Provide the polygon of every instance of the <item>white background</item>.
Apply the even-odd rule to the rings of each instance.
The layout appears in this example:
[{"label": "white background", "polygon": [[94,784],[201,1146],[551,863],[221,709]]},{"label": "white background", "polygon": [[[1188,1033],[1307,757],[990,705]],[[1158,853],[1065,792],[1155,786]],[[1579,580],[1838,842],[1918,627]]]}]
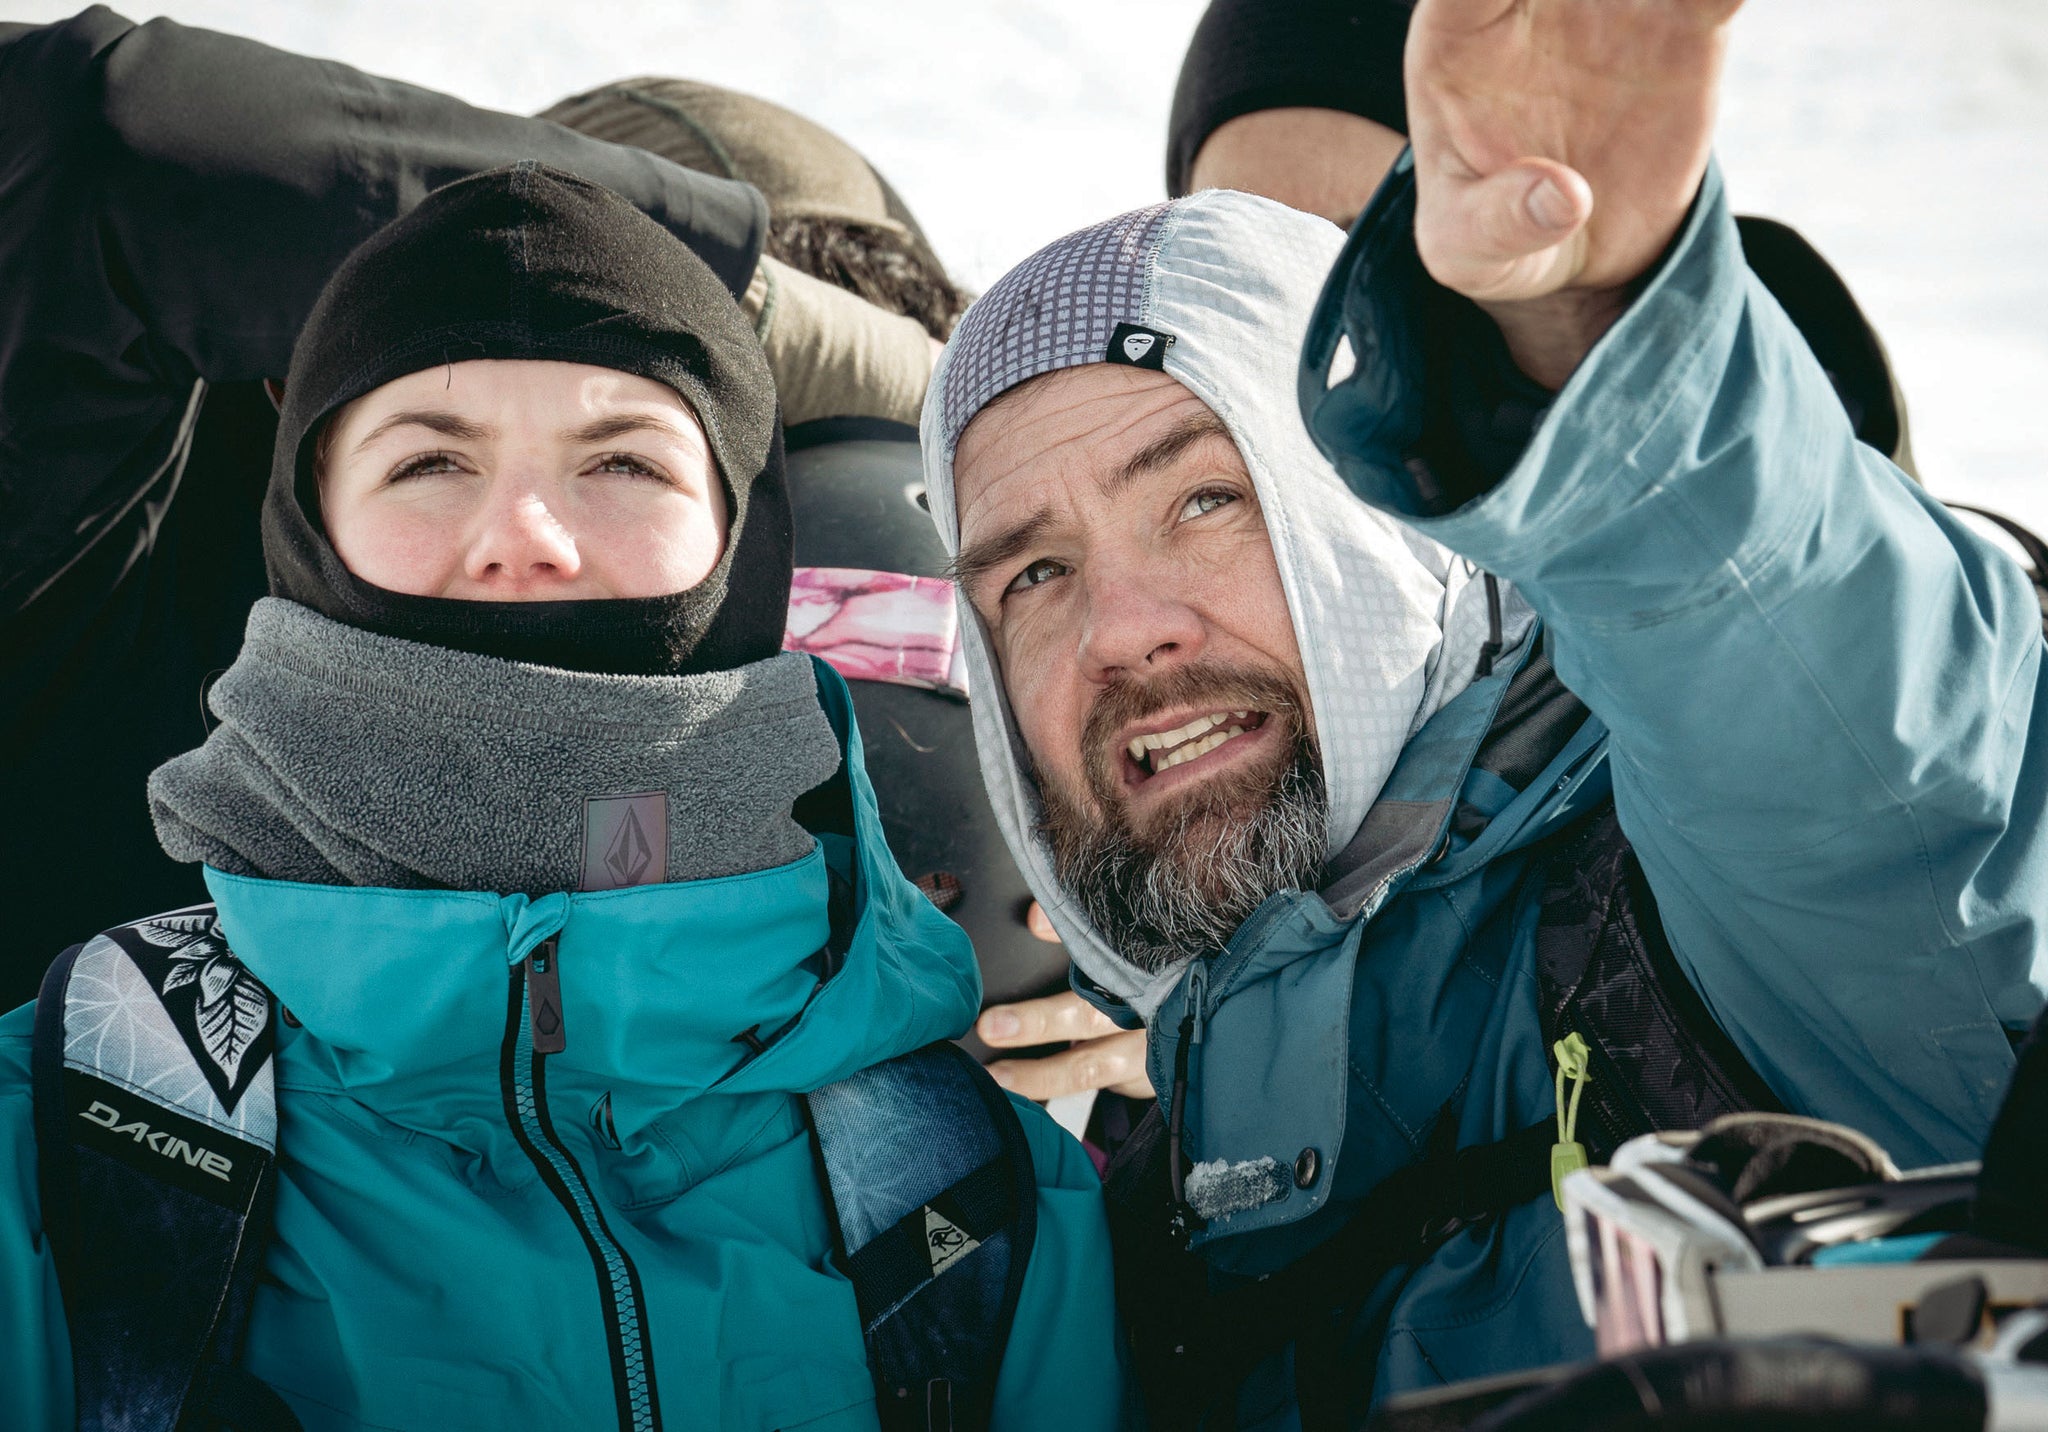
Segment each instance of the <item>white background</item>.
[{"label": "white background", "polygon": [[[1041,244],[1075,227],[1161,197],[1165,120],[1176,74],[1200,0],[510,0],[189,0],[124,8],[136,20],[161,13],[436,87],[483,104],[527,113],[579,89],[634,74],[672,72],[776,98],[834,128],[866,152],[904,194],[958,277],[978,288]],[[1840,268],[1887,341],[1908,397],[1918,464],[1934,491],[1999,506],[2048,533],[2048,3],[2041,0],[1753,0],[1737,22],[1719,148],[1738,207],[1798,226]],[[7,18],[47,21],[77,7],[38,2],[11,6]]]}]

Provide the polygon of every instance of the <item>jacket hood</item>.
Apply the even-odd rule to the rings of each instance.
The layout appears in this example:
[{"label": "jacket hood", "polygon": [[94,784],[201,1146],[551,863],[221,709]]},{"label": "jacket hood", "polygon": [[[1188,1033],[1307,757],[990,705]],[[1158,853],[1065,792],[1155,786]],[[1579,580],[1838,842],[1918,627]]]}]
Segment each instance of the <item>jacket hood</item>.
[{"label": "jacket hood", "polygon": [[[1105,360],[1133,326],[1150,332],[1164,353],[1150,360],[1210,406],[1232,435],[1264,508],[1315,714],[1330,802],[1326,852],[1343,850],[1363,823],[1409,737],[1471,682],[1490,625],[1482,573],[1446,548],[1356,499],[1314,445],[1300,419],[1295,375],[1309,316],[1345,236],[1325,221],[1245,193],[1211,191],[1125,214],[1054,242],[997,282],[966,314],[934,373],[921,424],[929,506],[949,553],[959,550],[952,463],[960,436],[976,413],[1002,393],[1041,373]],[[998,820],[1023,871],[1078,966],[1097,983],[1149,1014],[1178,975],[1140,971],[1113,952],[1055,877],[1049,849],[1038,833],[1040,797],[981,622],[964,596],[958,596],[980,758]],[[1510,650],[1526,637],[1534,612],[1503,585],[1503,635]]]},{"label": "jacket hood", "polygon": [[[496,1087],[475,1070],[498,1065],[514,968],[544,939],[557,937],[565,1048],[550,1067],[611,1096],[606,1106],[629,1150],[635,1134],[694,1093],[804,1092],[966,1028],[979,1006],[980,982],[968,939],[903,878],[883,841],[844,682],[818,663],[819,694],[845,748],[845,767],[810,802],[824,828],[809,855],[772,869],[714,879],[542,896],[314,885],[205,872],[230,947],[298,1022],[281,1032],[280,1051],[403,1125],[443,1128],[464,1092]],[[851,893],[834,939],[835,885]]]}]

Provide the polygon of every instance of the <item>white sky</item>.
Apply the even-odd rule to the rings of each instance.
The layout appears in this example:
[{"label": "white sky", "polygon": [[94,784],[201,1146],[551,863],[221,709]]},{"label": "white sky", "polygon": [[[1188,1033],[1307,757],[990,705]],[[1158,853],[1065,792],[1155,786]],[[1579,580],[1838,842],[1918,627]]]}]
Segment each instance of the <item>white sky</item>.
[{"label": "white sky", "polygon": [[[513,111],[533,111],[570,92],[634,73],[677,73],[755,92],[810,114],[861,147],[903,193],[957,275],[978,288],[1046,241],[1085,223],[1161,197],[1165,119],[1176,73],[1201,0],[576,0],[191,0],[119,7],[138,20],[157,13],[335,58]],[[2048,533],[2048,2],[2025,0],[1753,0],[1737,22],[1719,148],[1738,207],[1798,226],[1841,270],[1886,339],[1908,396],[1919,466],[1935,492],[1999,506]],[[16,0],[8,18],[54,20],[77,6]]]}]

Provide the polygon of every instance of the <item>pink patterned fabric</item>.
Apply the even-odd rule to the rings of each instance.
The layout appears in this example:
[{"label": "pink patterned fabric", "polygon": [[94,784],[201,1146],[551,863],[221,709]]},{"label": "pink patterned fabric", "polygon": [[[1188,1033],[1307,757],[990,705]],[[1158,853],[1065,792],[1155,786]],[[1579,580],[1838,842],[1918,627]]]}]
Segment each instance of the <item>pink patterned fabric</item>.
[{"label": "pink patterned fabric", "polygon": [[818,656],[849,680],[883,681],[967,695],[966,673],[952,582],[863,569],[798,567],[794,573],[783,649]]}]

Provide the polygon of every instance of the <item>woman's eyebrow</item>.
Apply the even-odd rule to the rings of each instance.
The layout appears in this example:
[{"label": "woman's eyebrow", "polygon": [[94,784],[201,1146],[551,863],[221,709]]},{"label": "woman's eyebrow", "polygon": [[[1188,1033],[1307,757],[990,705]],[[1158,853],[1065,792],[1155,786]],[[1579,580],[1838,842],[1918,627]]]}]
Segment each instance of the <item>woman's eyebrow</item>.
[{"label": "woman's eyebrow", "polygon": [[660,414],[644,413],[640,414],[617,414],[597,419],[580,427],[568,430],[561,434],[564,441],[573,445],[591,445],[605,443],[634,432],[653,431],[672,437],[684,438],[688,436],[678,424]]},{"label": "woman's eyebrow", "polygon": [[400,427],[418,426],[459,441],[478,441],[492,436],[495,430],[445,410],[431,409],[402,410],[391,414],[369,431],[354,447],[359,452],[390,431]]}]

